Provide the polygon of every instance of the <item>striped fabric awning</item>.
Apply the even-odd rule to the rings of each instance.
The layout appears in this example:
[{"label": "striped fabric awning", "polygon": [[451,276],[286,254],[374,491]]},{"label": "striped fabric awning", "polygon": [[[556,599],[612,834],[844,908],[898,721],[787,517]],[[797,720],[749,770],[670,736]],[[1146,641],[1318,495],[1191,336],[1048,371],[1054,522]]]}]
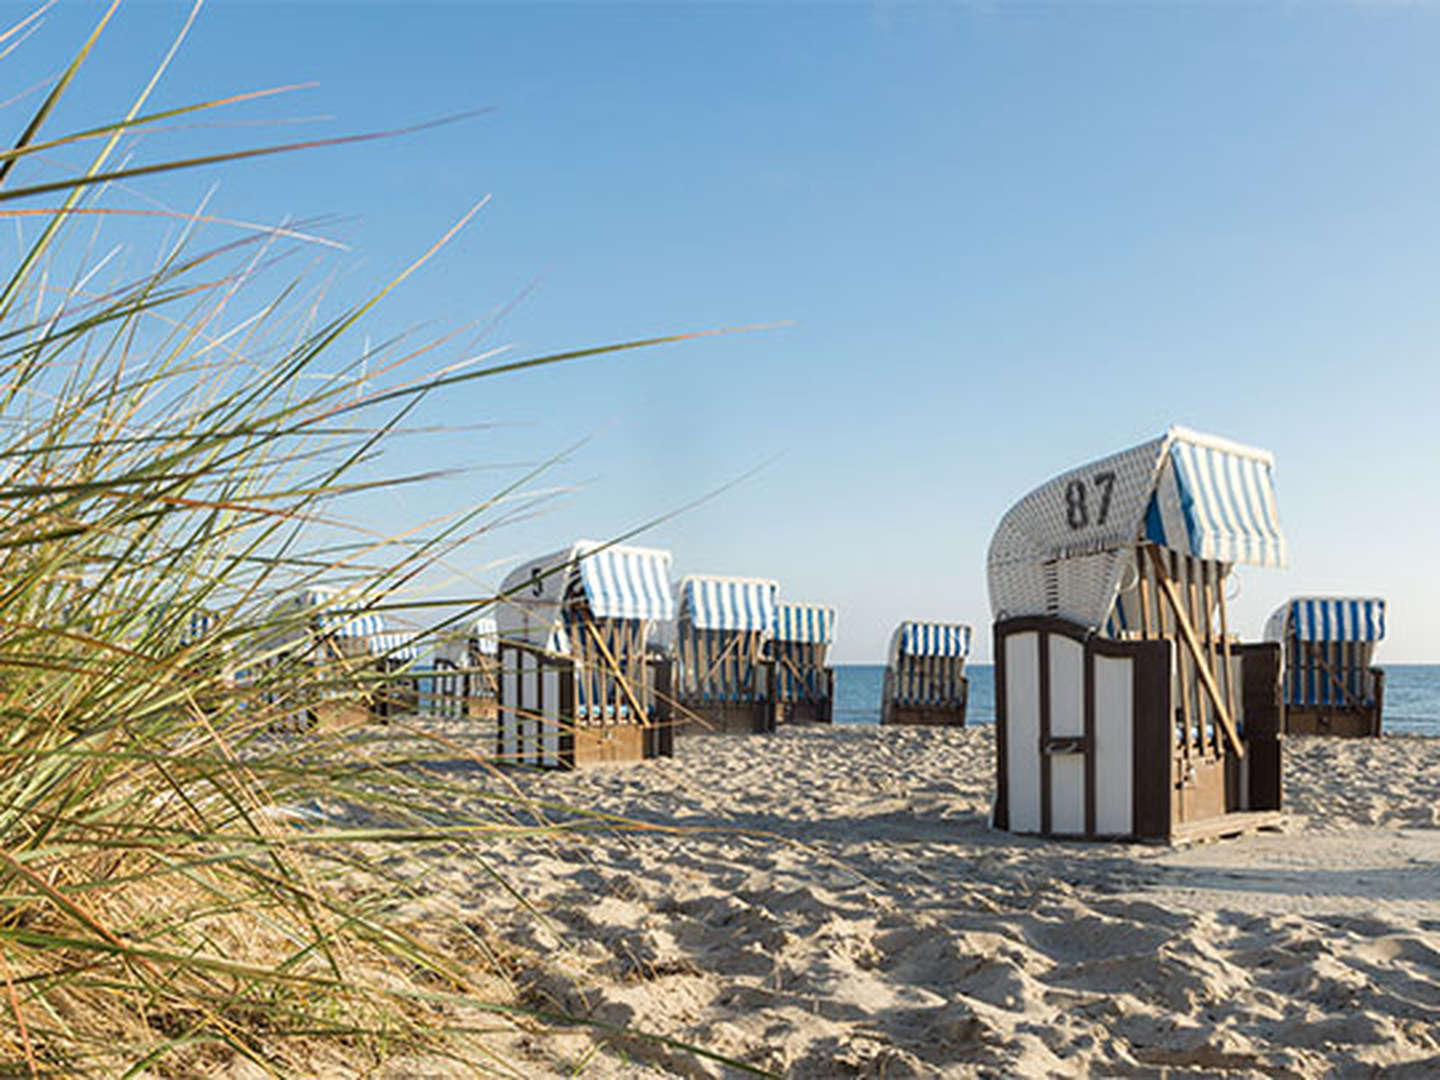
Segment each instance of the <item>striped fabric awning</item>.
[{"label": "striped fabric awning", "polygon": [[1207,437],[1191,437],[1188,432],[1176,431],[1169,447],[1169,468],[1164,469],[1146,511],[1143,536],[1149,541],[1205,559],[1270,567],[1282,567],[1286,560],[1286,542],[1279,525],[1272,479],[1273,458],[1268,453]]},{"label": "striped fabric awning", "polygon": [[666,620],[674,618],[674,601],[669,581],[670,556],[668,552],[610,546],[581,556],[579,562],[581,581],[591,610],[597,617],[610,618]]},{"label": "striped fabric awning", "polygon": [[1287,604],[1289,624],[1288,631],[1302,641],[1321,642],[1377,642],[1385,636],[1385,600],[1378,598],[1316,598],[1296,598]]},{"label": "striped fabric awning", "polygon": [[416,643],[416,635],[412,633],[388,631],[379,631],[370,636],[371,651],[378,655],[383,655],[386,659],[404,662],[418,660],[421,654],[421,648]]},{"label": "striped fabric awning", "polygon": [[498,651],[499,635],[497,620],[493,617],[483,616],[476,619],[470,630],[470,639],[476,649],[481,653],[487,655],[496,655]]},{"label": "striped fabric awning", "polygon": [[340,612],[331,611],[321,614],[319,625],[322,632],[341,638],[374,638],[386,633],[386,624],[382,614],[375,612],[368,612],[353,616]]},{"label": "striped fabric awning", "polygon": [[835,619],[834,609],[826,606],[804,604],[782,603],[777,606],[774,636],[776,641],[806,644],[828,644],[832,641]]},{"label": "striped fabric awning", "polygon": [[971,629],[968,625],[915,622],[907,621],[901,624],[900,641],[900,653],[911,656],[968,657],[971,643]]},{"label": "striped fabric awning", "polygon": [[303,590],[294,597],[295,605],[302,608],[317,609],[313,625],[320,633],[342,638],[366,638],[385,632],[386,626],[382,613],[377,612],[366,612],[356,615],[346,610],[338,590],[323,586],[313,586]]},{"label": "striped fabric awning", "polygon": [[187,616],[185,628],[181,635],[181,644],[187,646],[195,644],[207,637],[217,628],[219,620],[217,616],[205,611],[192,611]]},{"label": "striped fabric awning", "polygon": [[697,629],[707,630],[771,632],[775,624],[778,586],[775,581],[702,575],[686,577],[680,585],[679,617]]}]

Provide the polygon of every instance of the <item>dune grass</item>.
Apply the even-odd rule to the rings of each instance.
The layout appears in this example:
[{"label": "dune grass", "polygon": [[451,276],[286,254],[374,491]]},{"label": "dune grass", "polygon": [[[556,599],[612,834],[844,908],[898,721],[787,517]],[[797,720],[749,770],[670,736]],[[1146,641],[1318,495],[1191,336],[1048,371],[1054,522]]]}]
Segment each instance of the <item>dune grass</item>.
[{"label": "dune grass", "polygon": [[[375,854],[376,845],[482,844],[488,831],[545,830],[543,816],[507,817],[514,792],[497,781],[496,811],[438,825],[427,811],[431,780],[369,750],[389,736],[342,725],[297,730],[296,719],[375,690],[366,667],[304,647],[315,612],[283,601],[316,582],[338,587],[336,618],[396,605],[415,576],[481,531],[512,486],[442,522],[382,538],[345,529],[344,504],[421,476],[375,477],[371,464],[419,400],[467,381],[670,338],[415,374],[405,360],[425,352],[398,342],[360,358],[356,329],[397,280],[354,308],[324,317],[303,276],[284,277],[287,253],[324,241],[298,228],[223,227],[205,213],[158,215],[160,225],[181,227],[143,271],[127,276],[95,244],[111,182],[284,149],[272,146],[189,159],[123,162],[117,154],[125,134],[183,113],[229,106],[256,93],[148,115],[144,108],[164,64],[120,120],[57,136],[47,126],[115,8],[109,9],[0,160],[0,215],[21,221],[28,237],[0,288],[0,877],[0,1073],[215,1074],[246,1058],[267,1073],[358,1073],[415,1053],[506,1071],[485,1040],[515,1002],[501,950],[463,927],[413,927],[395,916],[405,897]],[[303,807],[339,798],[368,815],[353,828],[315,823]],[[88,153],[83,168],[57,169],[54,153]]]}]

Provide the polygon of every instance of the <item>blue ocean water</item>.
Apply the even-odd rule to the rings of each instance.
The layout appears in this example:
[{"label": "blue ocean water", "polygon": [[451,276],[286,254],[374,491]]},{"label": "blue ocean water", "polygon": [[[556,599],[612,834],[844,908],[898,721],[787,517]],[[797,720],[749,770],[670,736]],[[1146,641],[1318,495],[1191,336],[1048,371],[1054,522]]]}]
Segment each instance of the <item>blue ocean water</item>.
[{"label": "blue ocean water", "polygon": [[[1382,665],[1386,674],[1383,730],[1393,734],[1415,734],[1440,737],[1440,665]],[[885,667],[879,665],[836,665],[834,718],[837,724],[878,725]],[[994,722],[994,670],[992,665],[967,665],[966,671],[969,682],[968,724],[990,724]]]}]

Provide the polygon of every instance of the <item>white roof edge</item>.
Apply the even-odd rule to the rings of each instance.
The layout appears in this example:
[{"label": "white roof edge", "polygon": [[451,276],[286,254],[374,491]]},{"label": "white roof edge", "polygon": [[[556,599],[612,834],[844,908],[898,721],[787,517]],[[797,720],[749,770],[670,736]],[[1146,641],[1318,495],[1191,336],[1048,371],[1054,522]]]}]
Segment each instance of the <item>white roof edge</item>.
[{"label": "white roof edge", "polygon": [[1385,603],[1387,598],[1378,596],[1362,596],[1331,594],[1310,594],[1292,596],[1283,602],[1278,609],[1292,605],[1297,602],[1315,601],[1366,602],[1374,602]]},{"label": "white roof edge", "polygon": [[687,574],[679,581],[682,587],[687,583],[693,581],[710,581],[740,584],[752,584],[780,588],[777,580],[764,578],[711,574]]},{"label": "white roof edge", "polygon": [[1167,441],[1183,441],[1243,457],[1250,458],[1274,466],[1274,456],[1270,451],[1240,443],[1225,437],[1201,432],[1178,425],[1172,425],[1164,436]]},{"label": "white roof edge", "polygon": [[587,539],[578,539],[565,550],[570,553],[570,559],[583,557],[602,549],[635,554],[650,555],[673,559],[673,553],[668,549],[638,546],[617,542],[598,541]]}]

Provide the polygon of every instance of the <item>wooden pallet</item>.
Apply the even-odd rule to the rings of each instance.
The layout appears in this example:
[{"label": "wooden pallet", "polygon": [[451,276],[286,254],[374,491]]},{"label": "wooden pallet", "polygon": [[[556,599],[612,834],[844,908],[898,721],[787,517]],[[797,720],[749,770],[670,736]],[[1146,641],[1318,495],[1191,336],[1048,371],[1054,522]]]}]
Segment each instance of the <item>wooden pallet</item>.
[{"label": "wooden pallet", "polygon": [[1259,831],[1279,831],[1283,826],[1286,815],[1280,811],[1268,810],[1251,812],[1231,812],[1176,826],[1172,829],[1170,844],[1178,845],[1233,838]]}]

